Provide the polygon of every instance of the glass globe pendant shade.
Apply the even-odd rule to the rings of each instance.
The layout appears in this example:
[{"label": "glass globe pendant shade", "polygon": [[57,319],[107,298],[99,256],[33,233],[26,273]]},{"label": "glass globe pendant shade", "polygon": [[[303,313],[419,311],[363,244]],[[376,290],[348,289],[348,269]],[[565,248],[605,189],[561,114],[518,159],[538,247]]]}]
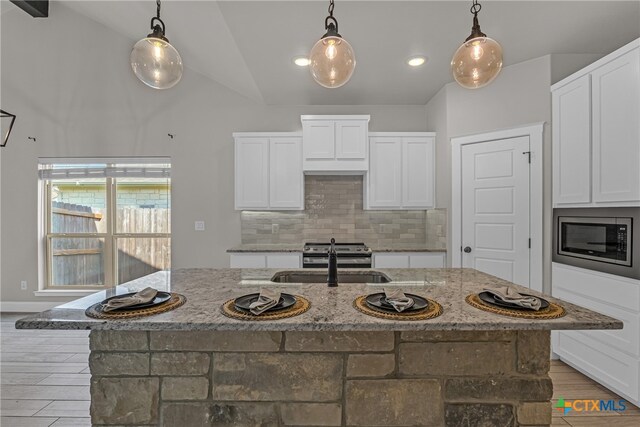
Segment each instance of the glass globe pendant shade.
[{"label": "glass globe pendant shade", "polygon": [[342,86],[348,82],[353,74],[356,63],[354,51],[350,44],[344,39],[339,36],[326,36],[319,40],[313,47],[309,55],[310,64],[309,65],[310,71],[315,81],[322,86],[328,88],[337,88]]},{"label": "glass globe pendant shade", "polygon": [[133,48],[130,57],[131,66],[138,79],[148,86],[155,89],[167,89],[173,87],[180,81],[183,71],[183,67],[182,60],[178,52],[164,37],[160,38],[150,34],[149,36],[137,42]]},{"label": "glass globe pendant shade", "polygon": [[470,38],[462,44],[455,53],[451,62],[453,76],[457,83],[466,88],[473,89],[484,87],[493,81],[501,71],[503,62],[502,49],[499,43],[488,37],[481,37]]}]

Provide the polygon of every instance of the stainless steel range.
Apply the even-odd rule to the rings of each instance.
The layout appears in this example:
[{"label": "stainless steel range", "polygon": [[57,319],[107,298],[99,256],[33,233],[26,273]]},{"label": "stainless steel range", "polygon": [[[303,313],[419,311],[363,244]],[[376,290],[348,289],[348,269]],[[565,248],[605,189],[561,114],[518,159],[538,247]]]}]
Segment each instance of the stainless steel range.
[{"label": "stainless steel range", "polygon": [[[337,255],[337,263],[339,268],[371,268],[371,250],[363,243],[335,243],[335,248]],[[303,249],[303,268],[328,268],[328,255],[331,243],[306,243]]]}]

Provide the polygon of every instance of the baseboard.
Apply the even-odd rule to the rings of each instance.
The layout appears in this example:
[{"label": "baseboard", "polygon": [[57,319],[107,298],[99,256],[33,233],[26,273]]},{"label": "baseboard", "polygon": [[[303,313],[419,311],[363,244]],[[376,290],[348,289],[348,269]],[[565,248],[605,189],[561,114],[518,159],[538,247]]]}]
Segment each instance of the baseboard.
[{"label": "baseboard", "polygon": [[31,302],[9,301],[2,301],[0,304],[0,312],[21,312],[28,313],[39,312],[47,310],[64,303],[64,302],[39,301]]}]

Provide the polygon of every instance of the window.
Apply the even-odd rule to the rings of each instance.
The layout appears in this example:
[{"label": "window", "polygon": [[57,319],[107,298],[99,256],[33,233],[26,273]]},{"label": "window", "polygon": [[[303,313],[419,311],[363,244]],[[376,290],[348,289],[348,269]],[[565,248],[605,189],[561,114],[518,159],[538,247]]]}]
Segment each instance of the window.
[{"label": "window", "polygon": [[171,248],[171,234],[170,165],[166,159],[161,163],[143,163],[138,159],[127,162],[121,159],[111,159],[103,162],[91,161],[81,162],[76,159],[64,161],[40,160],[40,179],[43,186],[43,232],[44,287],[48,289],[99,289],[111,287],[152,273],[170,268]]}]

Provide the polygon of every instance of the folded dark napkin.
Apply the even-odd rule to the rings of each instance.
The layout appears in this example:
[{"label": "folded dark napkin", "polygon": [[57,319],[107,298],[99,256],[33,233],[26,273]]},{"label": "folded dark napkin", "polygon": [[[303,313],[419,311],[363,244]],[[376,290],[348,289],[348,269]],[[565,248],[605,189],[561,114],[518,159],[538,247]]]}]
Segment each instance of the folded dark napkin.
[{"label": "folded dark napkin", "polygon": [[280,299],[281,294],[280,292],[268,289],[262,289],[258,298],[255,302],[251,303],[249,307],[252,314],[259,315],[264,312],[277,305]]},{"label": "folded dark napkin", "polygon": [[150,287],[148,287],[132,295],[112,298],[103,305],[103,312],[109,312],[115,310],[146,303],[153,301],[159,291]]},{"label": "folded dark napkin", "polygon": [[384,289],[385,297],[386,301],[398,312],[401,312],[413,306],[415,301],[411,298],[406,296],[401,289],[396,289],[390,290]]},{"label": "folded dark napkin", "polygon": [[522,295],[512,288],[508,287],[485,289],[482,291],[489,293],[494,296],[495,299],[506,303],[513,304],[526,308],[535,310],[539,310],[541,306],[541,300],[536,297],[528,295]]}]

